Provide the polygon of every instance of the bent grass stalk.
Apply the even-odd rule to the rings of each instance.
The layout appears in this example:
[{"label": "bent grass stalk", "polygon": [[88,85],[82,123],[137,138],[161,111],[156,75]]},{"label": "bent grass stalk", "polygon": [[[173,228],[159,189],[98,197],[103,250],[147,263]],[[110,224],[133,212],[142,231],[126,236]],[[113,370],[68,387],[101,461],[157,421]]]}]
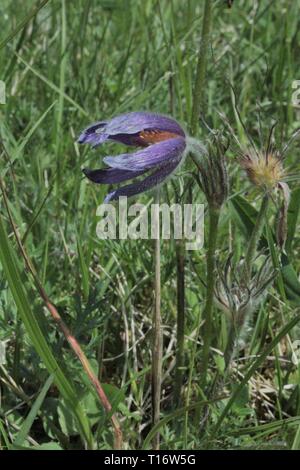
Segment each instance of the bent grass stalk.
[{"label": "bent grass stalk", "polygon": [[111,420],[114,432],[114,445],[115,449],[122,449],[122,431],[118,420],[116,416],[112,411],[112,407],[96,375],[93,371],[86,356],[80,346],[78,342],[60,316],[56,308],[49,298],[37,275],[36,271],[31,260],[28,256],[19,236],[18,231],[9,208],[6,192],[1,177],[0,179],[0,186],[6,210],[19,248],[27,270],[29,271],[32,276],[38,292],[50,314],[55,322],[61,330],[73,351],[80,361],[91,383],[94,388],[103,407],[106,412],[111,415]]}]

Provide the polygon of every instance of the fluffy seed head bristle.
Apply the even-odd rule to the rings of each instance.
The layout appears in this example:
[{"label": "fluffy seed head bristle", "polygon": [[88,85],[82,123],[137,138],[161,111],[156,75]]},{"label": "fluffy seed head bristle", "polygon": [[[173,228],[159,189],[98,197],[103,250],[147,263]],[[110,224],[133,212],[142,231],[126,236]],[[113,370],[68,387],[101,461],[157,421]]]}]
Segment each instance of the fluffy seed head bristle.
[{"label": "fluffy seed head bristle", "polygon": [[255,185],[263,188],[268,190],[272,189],[283,179],[285,175],[281,158],[275,153],[262,154],[251,153],[247,153],[242,157],[241,162],[242,166],[245,170],[251,182]]}]

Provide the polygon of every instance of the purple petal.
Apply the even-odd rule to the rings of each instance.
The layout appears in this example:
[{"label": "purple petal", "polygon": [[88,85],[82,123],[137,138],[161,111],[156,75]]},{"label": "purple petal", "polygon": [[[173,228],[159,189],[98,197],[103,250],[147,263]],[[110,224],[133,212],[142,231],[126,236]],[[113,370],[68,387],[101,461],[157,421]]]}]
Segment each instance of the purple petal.
[{"label": "purple petal", "polygon": [[153,130],[155,129],[176,134],[184,137],[185,133],[179,124],[173,119],[159,114],[147,112],[132,112],[130,113],[123,114],[113,118],[109,121],[105,127],[105,133],[107,133],[111,136],[115,136],[118,134],[135,134],[145,130]]},{"label": "purple petal", "polygon": [[[173,119],[159,114],[147,112],[132,112],[117,116],[106,122],[104,121],[94,123],[83,131],[78,140],[79,143],[90,143],[96,146],[100,144],[109,138],[129,145],[141,145],[142,143],[138,138],[138,133],[145,131],[157,131],[166,132],[180,136],[185,137],[185,133],[180,125]],[[102,139],[98,137],[102,135],[106,136]]]},{"label": "purple petal", "polygon": [[104,158],[104,162],[113,168],[118,168],[118,169],[135,171],[142,170],[146,170],[166,162],[176,159],[182,155],[186,146],[185,139],[181,137],[170,139],[152,145],[141,150],[130,154],[124,154],[114,157],[109,156]]},{"label": "purple petal", "polygon": [[83,131],[78,140],[79,143],[81,143],[81,139],[82,139],[89,135],[93,135],[97,130],[99,134],[99,130],[106,126],[107,122],[103,121],[98,121],[100,122],[96,122],[90,125]]},{"label": "purple petal", "polygon": [[103,169],[98,169],[94,170],[88,169],[84,169],[82,170],[86,177],[90,180],[95,183],[102,184],[110,184],[119,183],[136,177],[141,175],[145,173],[145,171],[137,171],[137,172],[122,170],[111,168],[107,168]]},{"label": "purple petal", "polygon": [[110,201],[118,199],[121,196],[125,196],[130,197],[139,194],[148,190],[162,183],[176,168],[180,164],[180,159],[175,160],[170,163],[161,167],[151,174],[144,179],[135,183],[130,184],[120,188],[112,192],[107,195],[104,201],[106,203]]},{"label": "purple petal", "polygon": [[93,148],[101,144],[106,140],[109,138],[108,134],[103,134],[105,133],[99,134],[85,134],[84,132],[79,136],[78,143],[81,143],[79,144],[86,143],[91,144]]}]

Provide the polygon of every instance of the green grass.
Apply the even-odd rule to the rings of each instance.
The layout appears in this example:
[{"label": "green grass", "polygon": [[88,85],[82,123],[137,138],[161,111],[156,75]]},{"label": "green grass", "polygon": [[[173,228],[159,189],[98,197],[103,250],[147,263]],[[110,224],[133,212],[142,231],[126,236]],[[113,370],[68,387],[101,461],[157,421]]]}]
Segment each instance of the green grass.
[{"label": "green grass", "polygon": [[[186,296],[185,364],[181,402],[176,409],[173,398],[176,349],[176,249],[174,240],[161,243],[162,310],[164,343],[161,421],[154,429],[151,423],[151,325],[153,309],[154,245],[151,240],[103,241],[96,237],[96,208],[103,200],[108,188],[89,184],[80,171],[82,167],[98,168],[104,155],[118,153],[116,144],[108,144],[93,151],[74,143],[78,134],[90,122],[128,111],[144,109],[174,115],[188,130],[191,120],[194,83],[200,39],[204,3],[196,0],[112,0],[40,1],[2,0],[0,24],[0,79],[6,82],[7,103],[0,106],[0,135],[6,151],[0,150],[0,174],[8,197],[10,210],[26,249],[50,298],[86,353],[120,419],[126,449],[151,448],[151,439],[159,429],[162,449],[261,449],[300,449],[300,367],[292,362],[292,343],[299,339],[300,272],[299,197],[298,177],[290,182],[292,193],[288,216],[288,237],[285,255],[274,244],[275,210],[273,204],[259,247],[268,251],[279,272],[273,287],[254,315],[251,331],[229,374],[225,374],[222,359],[229,329],[225,315],[215,306],[207,380],[211,385],[217,373],[226,381],[217,398],[201,388],[201,363],[203,340],[197,333],[205,301],[205,249],[186,253]],[[299,126],[299,117],[291,101],[293,80],[299,80],[300,1],[252,2],[242,0],[229,9],[223,1],[214,1],[213,22],[203,99],[205,115],[194,137],[208,138],[207,126],[230,134],[231,145],[227,153],[230,182],[230,196],[220,215],[217,256],[222,264],[231,251],[236,262],[243,256],[262,196],[247,180],[239,164],[235,138],[248,147],[249,143],[243,124],[257,145],[267,140],[271,126],[276,120],[275,139],[280,148]],[[114,445],[111,426],[77,360],[45,309],[24,266],[1,194],[0,199],[0,342],[6,345],[6,362],[0,365],[1,406],[0,411],[0,444],[1,448],[110,449]],[[195,168],[187,162],[175,179],[161,190],[161,200],[174,202],[185,186],[191,187],[193,202],[205,203],[205,197],[190,174]],[[285,165],[294,176],[299,172],[299,140],[295,139],[286,155]],[[210,413],[204,430],[200,425],[203,411],[208,405]],[[154,194],[148,193],[139,197],[139,202],[149,203]]]}]

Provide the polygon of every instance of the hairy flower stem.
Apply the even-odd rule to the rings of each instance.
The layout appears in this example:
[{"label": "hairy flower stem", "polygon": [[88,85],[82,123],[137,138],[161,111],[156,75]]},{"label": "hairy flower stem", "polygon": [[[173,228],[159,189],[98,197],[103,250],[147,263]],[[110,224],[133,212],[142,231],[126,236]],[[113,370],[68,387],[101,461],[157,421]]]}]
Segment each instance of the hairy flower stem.
[{"label": "hairy flower stem", "polygon": [[88,377],[90,382],[94,388],[104,409],[110,416],[114,432],[114,449],[122,449],[122,431],[118,420],[115,414],[112,414],[112,407],[96,375],[92,369],[87,358],[76,339],[71,332],[60,316],[56,308],[49,298],[39,279],[32,262],[27,253],[18,233],[18,231],[11,214],[4,186],[2,181],[0,178],[0,186],[8,216],[19,248],[27,270],[32,276],[37,290],[45,305],[55,322],[61,330],[70,346],[77,357],[80,361]]},{"label": "hairy flower stem", "polygon": [[208,246],[206,266],[207,266],[206,285],[207,283],[206,292],[206,300],[203,315],[204,324],[202,334],[203,339],[202,362],[202,372],[201,383],[202,387],[205,387],[207,378],[207,374],[212,333],[212,319],[214,295],[215,277],[215,257],[220,209],[215,207],[210,204],[208,209],[209,213],[209,231]]},{"label": "hairy flower stem", "polygon": [[177,340],[176,363],[176,368],[174,390],[174,402],[177,407],[180,404],[181,392],[183,378],[184,356],[184,344],[185,322],[185,284],[184,267],[185,265],[184,240],[178,240],[176,244],[177,275]]},{"label": "hairy flower stem", "polygon": [[209,38],[211,29],[212,19],[212,0],[205,0],[204,12],[202,24],[201,42],[199,51],[196,74],[195,83],[193,93],[193,101],[191,121],[191,135],[195,135],[197,129],[200,111],[201,107],[203,108],[203,103],[206,70],[207,60],[207,53],[209,42]]},{"label": "hairy flower stem", "polygon": [[263,198],[261,206],[249,241],[245,257],[245,285],[249,282],[251,275],[251,270],[253,262],[255,257],[256,251],[257,246],[263,230],[265,222],[265,218],[267,213],[269,202],[269,195],[270,194],[266,193]]},{"label": "hairy flower stem", "polygon": [[[160,257],[160,235],[159,212],[158,210],[155,215],[157,231],[154,250],[155,250],[155,281],[154,285],[155,297],[155,305],[153,319],[153,338],[152,361],[152,417],[153,425],[155,425],[159,422],[160,416],[161,385],[162,369],[162,341],[161,318],[161,280]],[[154,436],[153,443],[154,450],[159,450],[160,442],[160,434],[158,433]],[[156,204],[159,204],[159,189],[157,189],[156,196]]]}]

